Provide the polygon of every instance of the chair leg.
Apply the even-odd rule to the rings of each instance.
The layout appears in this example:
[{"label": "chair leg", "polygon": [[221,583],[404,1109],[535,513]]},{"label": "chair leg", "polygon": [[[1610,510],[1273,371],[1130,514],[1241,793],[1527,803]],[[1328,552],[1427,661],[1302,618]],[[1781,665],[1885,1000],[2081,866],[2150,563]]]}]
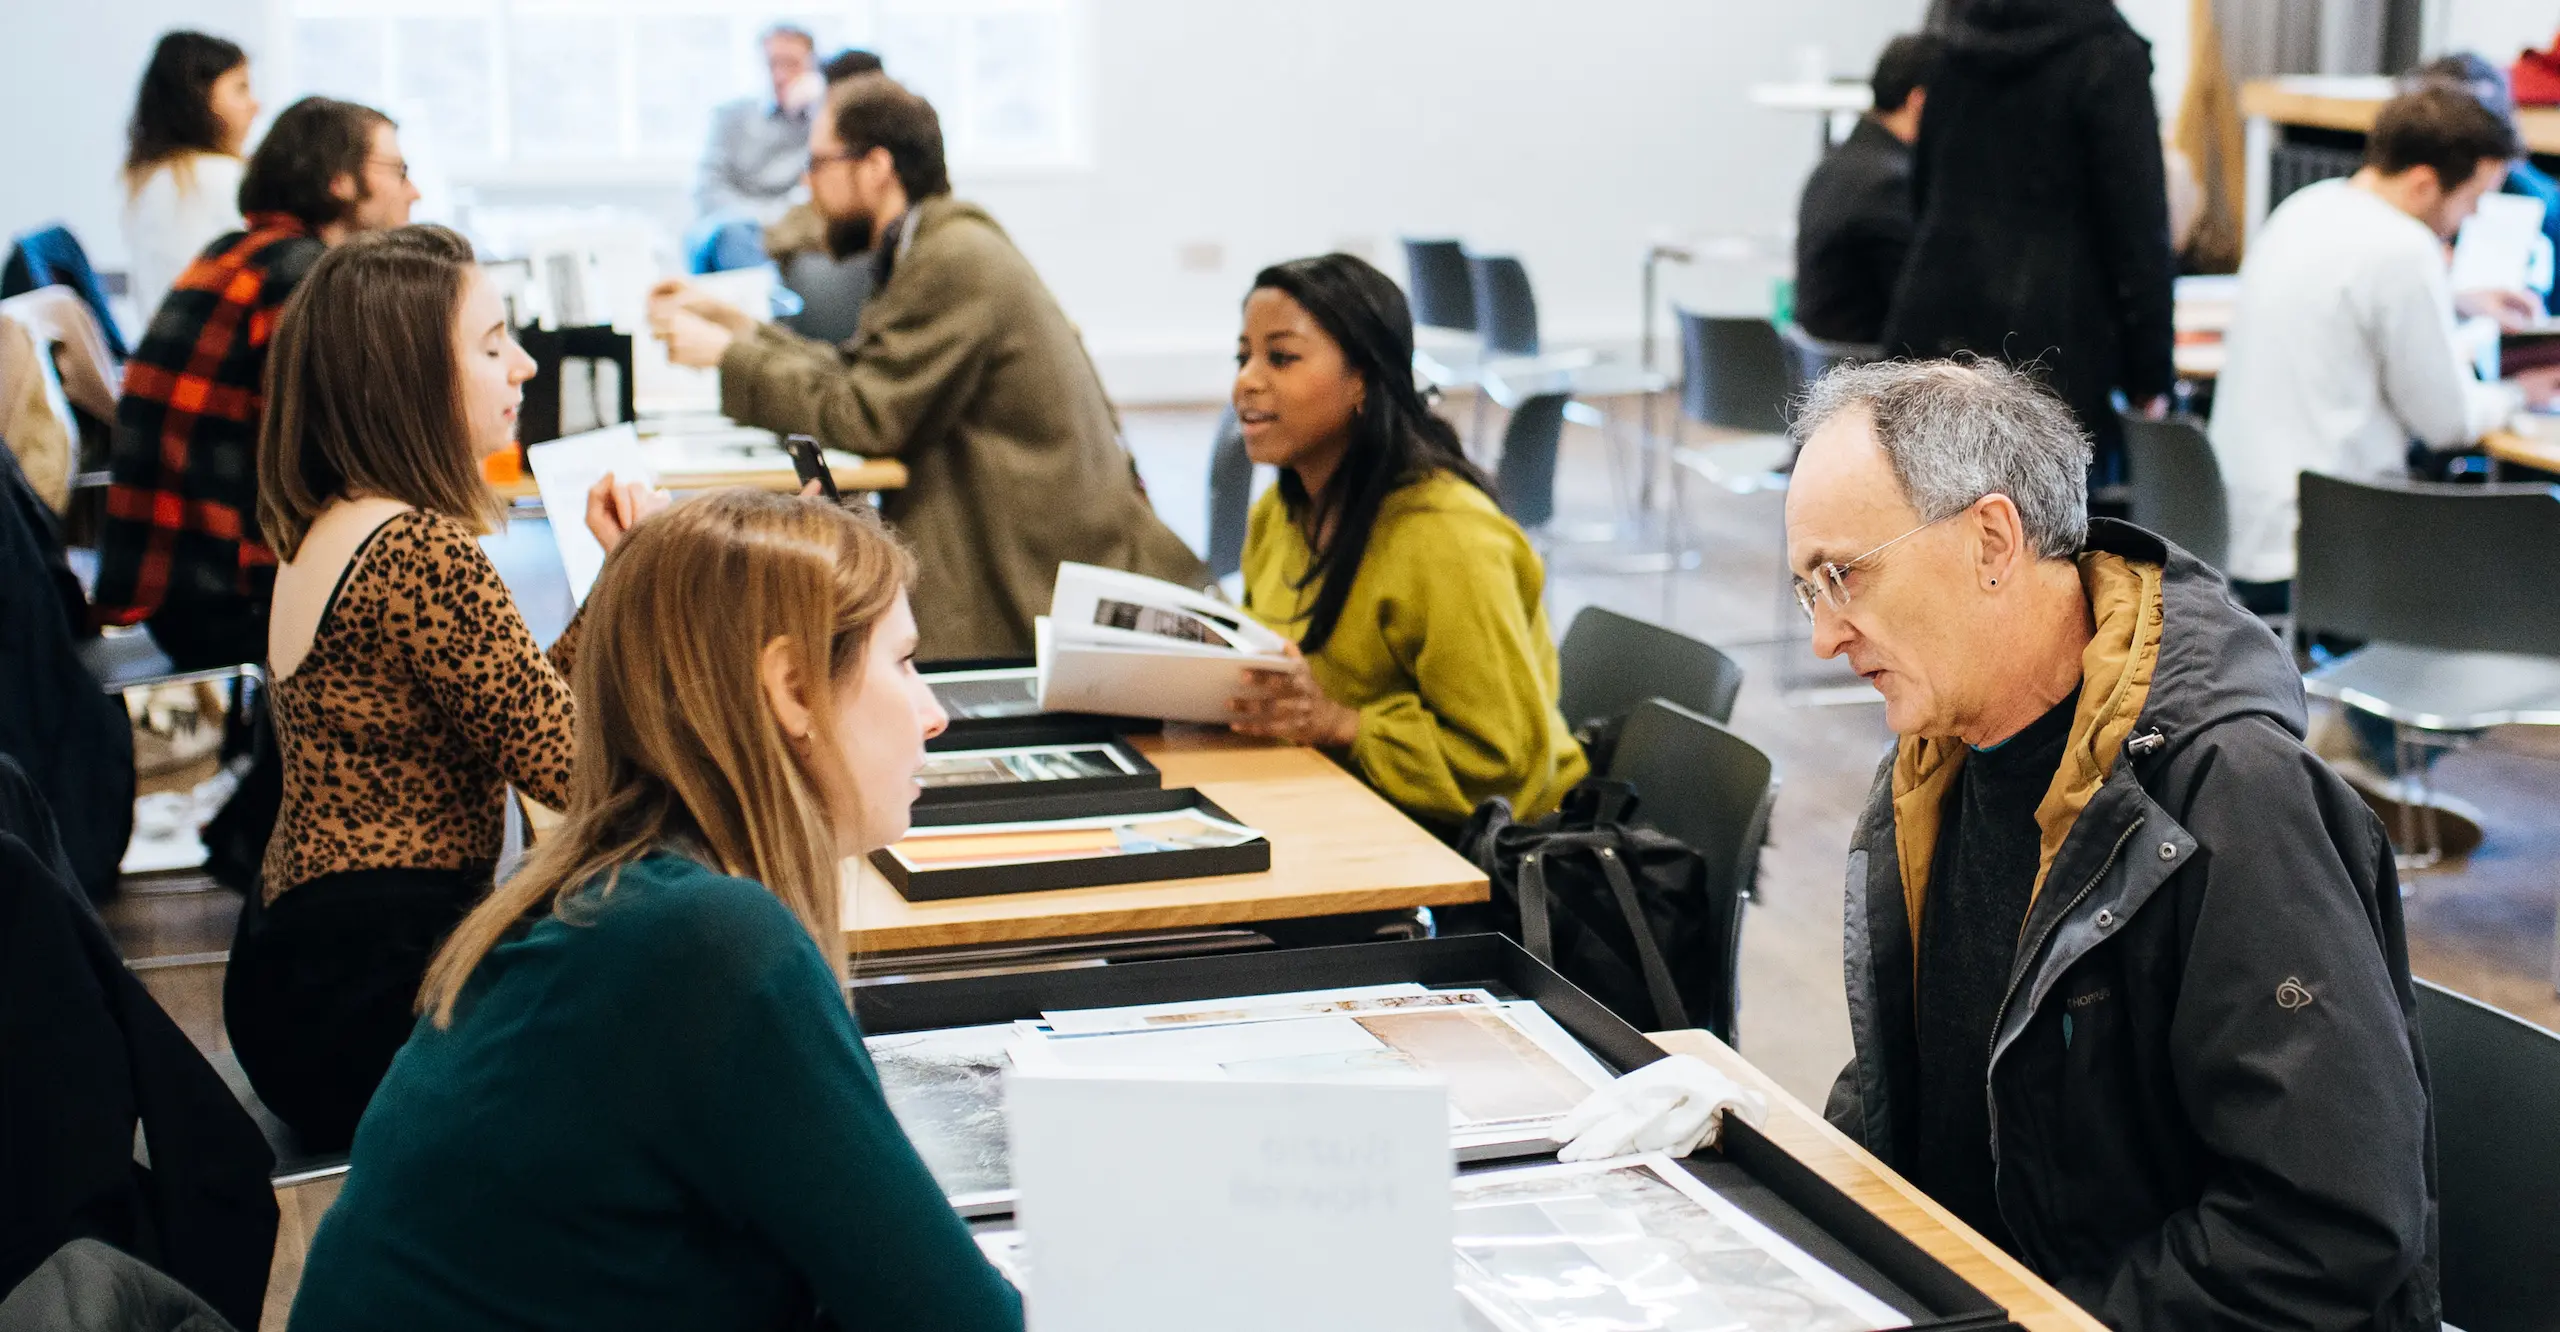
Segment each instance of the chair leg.
[{"label": "chair leg", "polygon": [[[2395,763],[2398,769],[2402,847],[2395,857],[2398,868],[2406,873],[2431,869],[2443,859],[2440,819],[2432,797],[2430,747],[2414,729],[2395,721],[2393,725]],[[2411,886],[2404,882],[2401,889],[2404,897],[2410,894]]]}]

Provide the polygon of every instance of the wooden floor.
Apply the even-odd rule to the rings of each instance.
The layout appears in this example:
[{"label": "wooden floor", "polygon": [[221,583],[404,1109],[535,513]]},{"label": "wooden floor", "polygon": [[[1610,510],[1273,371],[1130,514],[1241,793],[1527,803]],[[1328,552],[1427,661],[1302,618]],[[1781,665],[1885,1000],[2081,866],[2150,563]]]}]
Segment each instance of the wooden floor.
[{"label": "wooden floor", "polygon": [[[1794,1095],[1818,1106],[1850,1051],[1840,965],[1842,890],[1847,842],[1876,765],[1889,743],[1880,706],[1794,707],[1777,691],[1780,496],[1735,497],[1693,486],[1688,510],[1698,566],[1673,578],[1599,572],[1595,551],[1566,546],[1551,555],[1550,610],[1559,633],[1581,606],[1598,604],[1673,625],[1726,648],[1749,672],[1732,725],[1772,755],[1782,781],[1758,901],[1749,909],[1743,938],[1741,1050]],[[2460,866],[2415,878],[2406,906],[2412,964],[2416,973],[2560,1030],[2560,995],[2554,992],[2555,887],[2560,887],[2560,733],[2504,732],[2442,761],[2437,784],[2483,809],[2488,839]],[[144,980],[188,1033],[209,1051],[227,1045],[220,1022],[221,962],[238,909],[238,897],[185,876],[137,883],[106,915]],[[1152,495],[1172,526],[1198,546],[1205,540],[1203,489],[1214,411],[1129,411],[1126,422]],[[1593,431],[1571,426],[1560,474],[1560,529],[1610,518],[1608,458]],[[337,1189],[332,1182],[287,1190],[266,1328],[281,1328],[307,1240]]]}]

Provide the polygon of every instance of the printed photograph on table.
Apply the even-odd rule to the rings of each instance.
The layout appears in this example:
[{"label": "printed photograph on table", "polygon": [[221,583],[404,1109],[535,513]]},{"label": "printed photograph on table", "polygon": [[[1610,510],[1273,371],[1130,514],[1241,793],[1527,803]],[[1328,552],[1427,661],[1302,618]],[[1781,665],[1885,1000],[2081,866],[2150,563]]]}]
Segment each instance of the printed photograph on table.
[{"label": "printed photograph on table", "polygon": [[1034,823],[945,826],[913,829],[906,839],[878,854],[894,857],[908,872],[1016,865],[1244,845],[1263,836],[1254,829],[1194,812],[1144,816],[1105,816]]},{"label": "printed photograph on table", "polygon": [[1506,1332],[1872,1332],[1909,1326],[1909,1319],[1714,1193],[1672,1159],[1658,1154],[1611,1161],[1479,1172],[1456,1181],[1456,1281],[1470,1329]]},{"label": "printed photograph on table", "polygon": [[1022,747],[1014,749],[942,752],[930,756],[918,779],[927,788],[1029,782],[1063,781],[1136,775],[1140,771],[1109,744]]},{"label": "printed photograph on table", "polygon": [[1002,1082],[1011,1061],[1006,1049],[1016,1038],[1012,1024],[871,1036],[865,1040],[889,1108],[954,1207],[965,1215],[1006,1210],[1013,1198]]},{"label": "printed photograph on table", "polygon": [[999,668],[973,671],[928,672],[923,677],[939,703],[952,721],[1026,717],[1041,714],[1038,677],[1034,668]]},{"label": "printed photograph on table", "polygon": [[1059,1035],[1091,1035],[1347,1013],[1500,1004],[1492,992],[1480,989],[1430,990],[1416,982],[1389,985],[1299,992],[1208,1001],[1188,1001],[1130,1007],[1043,1012],[1042,1019]]}]

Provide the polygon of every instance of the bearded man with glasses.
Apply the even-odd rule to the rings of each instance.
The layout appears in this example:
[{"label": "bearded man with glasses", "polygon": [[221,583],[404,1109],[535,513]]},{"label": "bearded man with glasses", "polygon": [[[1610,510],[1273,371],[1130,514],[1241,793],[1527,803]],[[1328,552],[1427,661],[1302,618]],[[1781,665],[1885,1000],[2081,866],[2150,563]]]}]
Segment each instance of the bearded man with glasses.
[{"label": "bearded man with glasses", "polygon": [[1845,656],[1882,696],[1899,745],[1881,768],[1849,853],[1845,968],[1856,1055],[1831,1096],[1832,1122],[2113,1327],[2435,1328],[2439,1314],[2433,1127],[2391,848],[2365,803],[2304,746],[2305,698],[2289,655],[2261,622],[2232,603],[2219,573],[2139,527],[2085,515],[2088,440],[2063,402],[1997,362],[1880,363],[1837,371],[1812,387],[1794,428],[1803,446],[1787,499],[1788,560],[1821,657]]}]

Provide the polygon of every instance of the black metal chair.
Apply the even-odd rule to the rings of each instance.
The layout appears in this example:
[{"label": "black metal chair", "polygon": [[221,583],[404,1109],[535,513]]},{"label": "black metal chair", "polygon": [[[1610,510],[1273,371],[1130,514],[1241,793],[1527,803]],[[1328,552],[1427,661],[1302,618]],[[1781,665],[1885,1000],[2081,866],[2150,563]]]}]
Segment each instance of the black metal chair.
[{"label": "black metal chair", "polygon": [[2421,979],[2416,982],[2418,1022],[2428,1067],[2438,1156],[2443,1312],[2446,1323],[2473,1332],[2560,1332],[2560,1263],[2553,1262],[2553,1238],[2560,1235],[2560,1135],[2552,1132],[2552,1107],[2560,1106],[2560,1035]]},{"label": "black metal chair", "polygon": [[2412,789],[2398,834],[2403,868],[2422,869],[2441,859],[2442,848],[2429,799],[2429,759],[2489,728],[2504,725],[2560,725],[2560,607],[2547,588],[2547,572],[2560,566],[2560,488],[2528,485],[2367,484],[2303,472],[2299,479],[2298,569],[2294,589],[2294,626],[2306,642],[2321,634],[2365,642],[2361,649],[2320,666],[2305,675],[2306,690],[2392,722],[2403,779]]},{"label": "black metal chair", "polygon": [[1570,394],[1544,393],[1527,397],[1514,406],[1505,427],[1494,477],[1497,502],[1504,512],[1529,533],[1537,536],[1553,519],[1556,468],[1565,410]]},{"label": "black metal chair", "polygon": [[1453,239],[1402,239],[1408,270],[1408,291],[1416,326],[1472,332],[1477,330],[1476,298],[1467,254],[1461,242]]},{"label": "black metal chair", "polygon": [[2183,548],[2206,564],[2220,570],[2228,559],[2229,507],[2217,459],[2200,423],[2191,417],[2173,416],[2156,422],[2128,413],[2122,418],[2130,476],[2129,515],[2132,521]]},{"label": "black metal chair", "polygon": [[1840,342],[1817,337],[1790,320],[1779,329],[1793,364],[1799,390],[1841,365],[1870,362],[1882,358],[1883,348],[1874,344]]},{"label": "black metal chair", "polygon": [[1522,263],[1513,256],[1468,255],[1468,262],[1475,320],[1486,357],[1531,357],[1541,353],[1536,302]]},{"label": "black metal chair", "polygon": [[1250,512],[1253,465],[1246,451],[1238,419],[1231,406],[1223,411],[1213,439],[1207,478],[1208,566],[1212,576],[1222,578],[1240,570]]},{"label": "black metal chair", "polygon": [[1657,698],[1638,704],[1628,716],[1606,776],[1634,785],[1638,799],[1634,821],[1683,841],[1706,856],[1718,941],[1716,952],[1726,976],[1717,1011],[1690,1015],[1729,1044],[1736,1040],[1740,938],[1744,901],[1751,896],[1779,782],[1770,759],[1760,749],[1708,718]]},{"label": "black metal chair", "polygon": [[1560,644],[1561,710],[1570,724],[1623,717],[1646,699],[1660,698],[1724,724],[1729,721],[1743,678],[1743,667],[1714,646],[1672,629],[1592,605],[1579,611]]},{"label": "black metal chair", "polygon": [[1712,427],[1766,434],[1786,431],[1786,405],[1797,384],[1797,369],[1777,328],[1766,318],[1714,316],[1678,309],[1683,371],[1682,410],[1687,419]]}]

